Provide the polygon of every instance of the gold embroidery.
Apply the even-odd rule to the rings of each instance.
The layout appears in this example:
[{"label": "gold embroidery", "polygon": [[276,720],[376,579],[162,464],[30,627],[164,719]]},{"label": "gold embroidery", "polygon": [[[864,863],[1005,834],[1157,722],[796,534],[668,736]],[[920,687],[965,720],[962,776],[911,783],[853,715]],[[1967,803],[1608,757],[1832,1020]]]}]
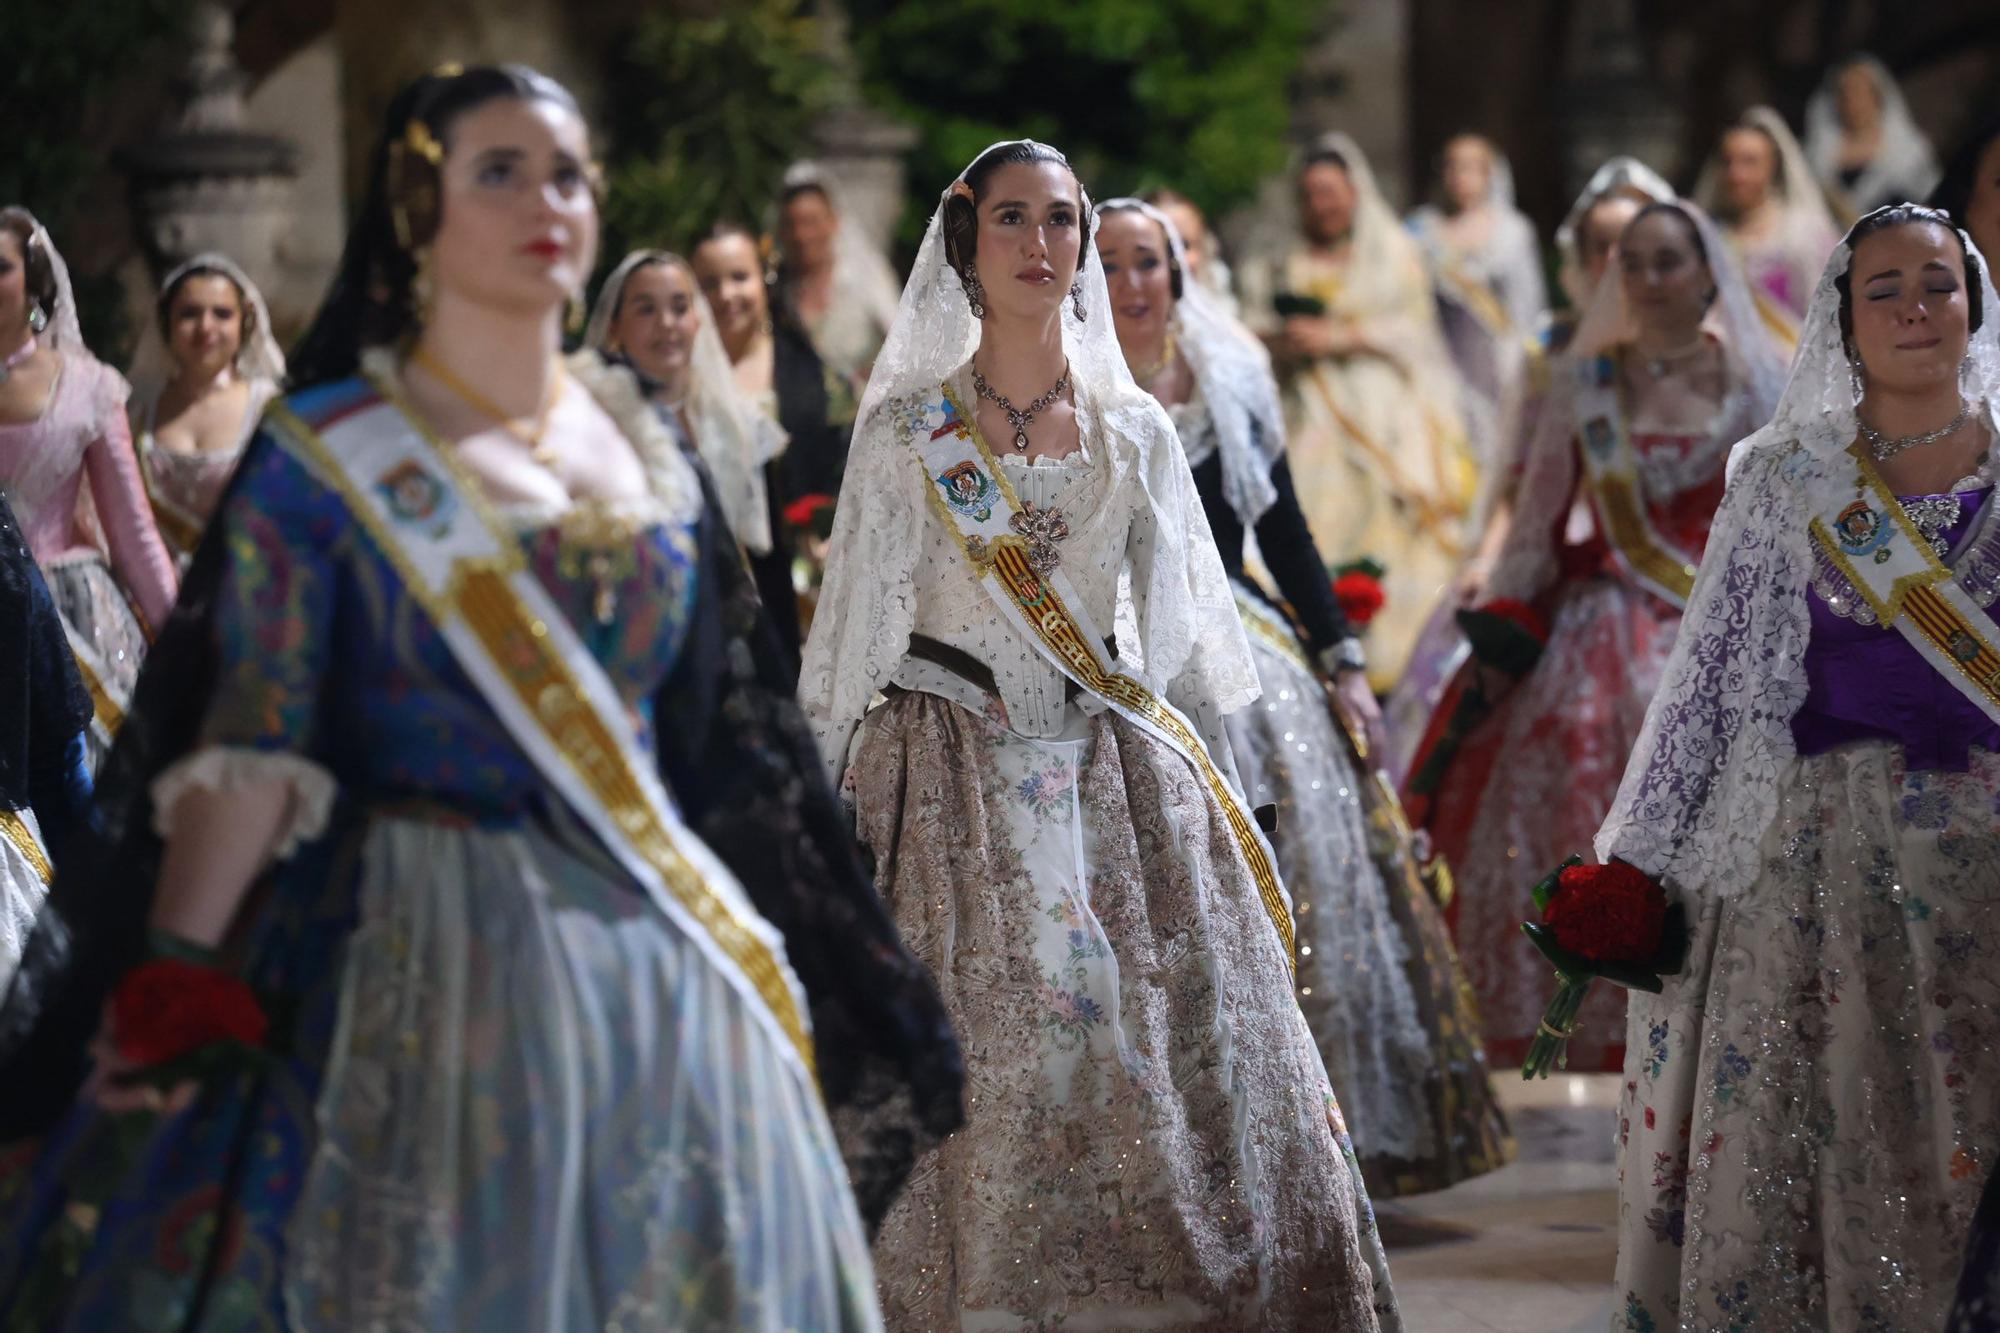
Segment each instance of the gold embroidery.
[{"label": "gold embroidery", "polygon": [[568,665],[549,642],[548,626],[530,615],[508,580],[527,576],[518,546],[508,538],[471,479],[417,417],[371,377],[382,397],[430,447],[430,455],[453,477],[458,494],[497,540],[500,554],[483,561],[462,559],[454,565],[442,597],[428,585],[367,498],[359,493],[323,438],[281,403],[270,409],[278,434],[298,447],[319,477],[340,491],[349,509],[431,619],[442,628],[459,613],[578,776],[675,897],[752,983],[816,1082],[815,1052],[786,973],[764,941],[744,924],[675,843],[681,832],[661,817],[602,718],[589,704]]},{"label": "gold embroidery", "polygon": [[96,722],[110,736],[115,736],[125,721],[125,712],[86,657],[73,649],[72,653],[80,678],[91,698]]},{"label": "gold embroidery", "polygon": [[0,809],[0,838],[12,844],[23,856],[44,885],[52,880],[52,868],[28,825],[18,811],[10,809]]}]

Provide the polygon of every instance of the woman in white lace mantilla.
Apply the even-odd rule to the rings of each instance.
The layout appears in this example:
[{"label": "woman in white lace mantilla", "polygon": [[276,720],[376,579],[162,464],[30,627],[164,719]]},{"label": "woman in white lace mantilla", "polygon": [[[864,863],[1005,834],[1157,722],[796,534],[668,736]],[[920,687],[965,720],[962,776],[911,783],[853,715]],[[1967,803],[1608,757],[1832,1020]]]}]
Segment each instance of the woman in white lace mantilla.
[{"label": "woman in white lace mantilla", "polygon": [[1894,75],[1879,58],[1863,52],[1833,66],[1806,105],[1804,153],[1823,186],[1848,219],[1881,205],[1924,199],[1938,182],[1940,170],[1931,142],[1917,123]]},{"label": "woman in white lace mantilla", "polygon": [[[1021,140],[987,149],[943,195],[872,380],[846,474],[800,691],[833,766],[844,767],[861,834],[906,940],[936,973],[968,1057],[970,1124],[922,1164],[875,1246],[886,1316],[893,1328],[1223,1329],[1398,1326],[1373,1220],[1320,1058],[1291,993],[1288,910],[1258,875],[1270,852],[1241,816],[1223,715],[1256,698],[1256,670],[1182,450],[1163,409],[1132,382],[1115,339],[1101,267],[1089,261],[1090,209],[1064,158],[1048,146]],[[1144,699],[1166,699],[1188,723],[1161,729]],[[1087,639],[1116,622],[1126,627],[1112,646]],[[1059,670],[1052,642],[1075,647]]]},{"label": "woman in white lace mantilla", "polygon": [[1814,282],[1839,234],[1818,181],[1800,145],[1781,115],[1767,106],[1752,107],[1722,134],[1714,155],[1704,167],[1695,188],[1694,201],[1716,218],[1735,250],[1767,321],[1783,336],[1794,340]]},{"label": "woman in white lace mantilla", "polygon": [[1815,290],[1796,364],[1772,423],[1741,443],[1673,653],[1596,851],[1644,870],[1686,906],[1694,938],[1687,963],[1658,996],[1632,994],[1620,1135],[1624,1138],[1616,1299],[1622,1328],[1940,1329],[1981,1182],[2000,1155],[2000,700],[1995,699],[2000,537],[1992,500],[2000,358],[1994,290],[1976,250],[1943,214],[1904,205],[1865,216],[1835,252]]},{"label": "woman in white lace mantilla", "polygon": [[601,286],[584,334],[584,343],[608,361],[634,369],[653,406],[682,449],[706,468],[734,537],[753,555],[767,555],[773,548],[773,526],[764,468],[785,449],[786,436],[775,420],[759,411],[737,387],[712,314],[689,262],[666,250],[640,249],[625,256]]},{"label": "woman in white lace mantilla", "polygon": [[[1166,407],[1178,431],[1244,620],[1264,697],[1226,719],[1237,763],[1252,804],[1277,808],[1272,841],[1292,899],[1299,947],[1298,993],[1350,1125],[1369,1188],[1374,1197],[1438,1189],[1498,1166],[1510,1155],[1506,1124],[1487,1081],[1478,1023],[1442,914],[1432,900],[1396,796],[1369,771],[1382,735],[1361,652],[1299,510],[1287,461],[1278,390],[1264,348],[1194,280],[1178,231],[1164,211],[1130,198],[1100,204],[1096,238],[1122,350],[1140,383]],[[1245,563],[1252,534],[1275,594],[1253,579]]]},{"label": "woman in white lace mantilla", "polygon": [[267,405],[283,385],[287,364],[273,334],[268,308],[259,289],[233,261],[217,253],[203,253],[176,267],[162,282],[156,304],[157,337],[147,336],[132,367],[131,425],[154,514],[162,534],[183,570]]},{"label": "woman in white lace mantilla", "polygon": [[1285,393],[1289,445],[1304,511],[1319,549],[1335,562],[1373,559],[1384,566],[1385,605],[1367,628],[1371,678],[1379,691],[1395,684],[1436,599],[1450,586],[1463,557],[1478,471],[1465,424],[1464,390],[1440,331],[1431,284],[1421,252],[1383,197],[1358,146],[1344,134],[1323,137],[1303,159],[1296,180],[1300,234],[1287,238],[1280,252],[1251,257],[1238,273],[1244,321],[1270,345]]},{"label": "woman in white lace mantilla", "polygon": [[[1530,885],[1589,838],[1606,814],[1674,637],[1690,581],[1723,491],[1730,446],[1768,419],[1781,384],[1782,362],[1714,225],[1691,204],[1647,204],[1627,226],[1567,355],[1560,360],[1542,428],[1528,450],[1514,518],[1487,590],[1491,598],[1532,605],[1546,623],[1546,647],[1518,684],[1474,661],[1444,697],[1413,767],[1414,806],[1459,877],[1458,939],[1485,1016],[1488,1054],[1502,1068],[1520,1065],[1546,1002],[1548,969],[1518,933]],[[1623,1063],[1622,993],[1608,986],[1595,993],[1569,1049],[1572,1069],[1618,1069]],[[1492,712],[1454,746],[1449,729],[1469,692],[1489,701]]]}]

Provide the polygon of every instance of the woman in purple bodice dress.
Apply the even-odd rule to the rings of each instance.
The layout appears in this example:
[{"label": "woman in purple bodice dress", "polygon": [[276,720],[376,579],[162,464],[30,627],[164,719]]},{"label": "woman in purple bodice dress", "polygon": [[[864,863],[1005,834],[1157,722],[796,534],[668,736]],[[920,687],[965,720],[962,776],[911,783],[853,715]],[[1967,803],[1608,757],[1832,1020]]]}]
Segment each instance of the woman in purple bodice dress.
[{"label": "woman in purple bodice dress", "polygon": [[1976,247],[1944,214],[1906,204],[1858,221],[1816,285],[1793,374],[1772,423],[1739,445],[1679,637],[1596,851],[1641,868],[1686,907],[1693,937],[1687,963],[1660,995],[1632,994],[1621,1123],[1624,1157],[1615,1325],[1622,1329],[1760,1327],[1841,1331],[1941,1329],[1982,1182],[2000,1152],[2000,673],[2000,528],[1992,504],[2000,357],[1994,291]]}]

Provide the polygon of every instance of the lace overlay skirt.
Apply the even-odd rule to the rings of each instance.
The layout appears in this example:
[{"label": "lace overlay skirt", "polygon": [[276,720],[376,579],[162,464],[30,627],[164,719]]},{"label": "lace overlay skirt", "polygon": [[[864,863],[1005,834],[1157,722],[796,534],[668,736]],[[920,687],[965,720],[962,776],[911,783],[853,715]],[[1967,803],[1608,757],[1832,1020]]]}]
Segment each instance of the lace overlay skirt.
[{"label": "lace overlay skirt", "polygon": [[1367,1198],[1317,1052],[1292,996],[1283,953],[1222,814],[1183,759],[1122,720],[1071,711],[1070,729],[1058,740],[1029,739],[937,695],[908,692],[870,714],[854,743],[851,774],[861,833],[877,858],[878,879],[910,946],[936,973],[967,1058],[969,1124],[922,1163],[878,1236],[875,1253],[887,1321],[896,1329],[1206,1330],[1399,1327]]},{"label": "lace overlay skirt", "polygon": [[1357,765],[1320,681],[1302,659],[1273,645],[1272,635],[1291,636],[1291,629],[1263,603],[1238,595],[1264,696],[1226,720],[1238,766],[1253,805],[1275,804],[1279,821],[1271,840],[1293,901],[1299,945],[1298,996],[1346,1116],[1371,1194],[1379,1197],[1434,1188],[1498,1167],[1509,1155],[1505,1122],[1487,1082],[1476,1016],[1438,909],[1414,875],[1407,839]]},{"label": "lace overlay skirt", "polygon": [[[107,695],[121,709],[128,705],[148,645],[141,623],[103,556],[93,551],[58,559],[44,570],[50,591],[74,646],[80,644],[79,664],[97,676]],[[88,763],[94,772],[108,751],[110,739],[94,724],[86,735]]]},{"label": "lace overlay skirt", "polygon": [[[1548,644],[1538,664],[1465,744],[1435,798],[1434,839],[1457,875],[1456,939],[1485,1021],[1489,1056],[1496,1068],[1518,1067],[1556,985],[1552,970],[1519,931],[1533,911],[1529,892],[1536,881],[1571,853],[1593,859],[1592,843],[1611,806],[1677,629],[1680,615],[1661,601],[1615,579],[1599,578],[1569,584],[1554,615]],[[1593,988],[1568,1047],[1571,1072],[1617,1070],[1623,1063],[1625,991],[1606,985]]]},{"label": "lace overlay skirt", "polygon": [[1926,1333],[1943,1328],[1981,1187],[2000,1154],[2000,758],[1975,748],[1969,773],[1905,772],[1898,746],[1865,741],[1795,763],[1784,778],[1779,811],[1763,842],[1761,875],[1740,897],[1700,908],[1689,966],[1660,996],[1633,995],[1621,1132],[1624,1142],[1615,1328],[1643,1333],[1675,1329],[1834,1330],[1838,1333]]}]

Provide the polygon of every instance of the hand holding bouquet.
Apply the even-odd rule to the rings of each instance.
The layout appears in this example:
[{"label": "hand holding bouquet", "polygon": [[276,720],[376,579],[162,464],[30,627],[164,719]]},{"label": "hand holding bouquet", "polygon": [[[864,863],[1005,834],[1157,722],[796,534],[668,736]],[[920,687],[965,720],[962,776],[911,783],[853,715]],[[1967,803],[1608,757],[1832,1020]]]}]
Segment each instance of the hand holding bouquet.
[{"label": "hand holding bouquet", "polygon": [[1545,1011],[1523,1064],[1523,1079],[1546,1077],[1551,1066],[1566,1067],[1566,1046],[1591,983],[1599,977],[1627,988],[1659,993],[1665,976],[1681,970],[1689,943],[1684,906],[1668,903],[1663,888],[1635,867],[1619,860],[1603,865],[1585,865],[1573,855],[1536,885],[1532,897],[1542,919],[1525,923],[1522,930],[1555,968],[1561,984]]}]

